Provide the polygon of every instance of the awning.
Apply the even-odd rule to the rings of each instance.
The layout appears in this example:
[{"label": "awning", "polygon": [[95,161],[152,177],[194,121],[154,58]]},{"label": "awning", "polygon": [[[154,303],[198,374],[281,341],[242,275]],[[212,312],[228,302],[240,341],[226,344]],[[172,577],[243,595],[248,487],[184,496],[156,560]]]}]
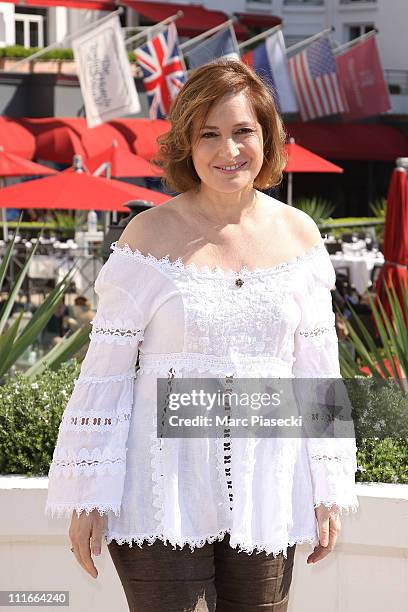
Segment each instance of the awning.
[{"label": "awning", "polygon": [[246,26],[250,26],[265,27],[271,28],[282,23],[282,19],[275,15],[265,14],[259,13],[237,12],[233,12],[239,19],[240,23]]},{"label": "awning", "polygon": [[3,0],[6,2],[15,4],[19,6],[27,8],[28,6],[39,7],[55,7],[59,6],[68,8],[85,9],[112,11],[117,9],[118,7],[114,1],[104,0]]},{"label": "awning", "polygon": [[284,124],[288,135],[295,138],[295,142],[326,158],[333,159],[376,161],[394,161],[399,157],[408,156],[408,140],[402,133],[392,126],[380,124],[366,124],[308,123],[295,122]]},{"label": "awning", "polygon": [[[201,6],[159,2],[151,2],[128,0],[123,0],[123,3],[145,17],[147,19],[153,22],[159,22],[172,15],[176,14],[179,9],[185,14],[175,22],[179,36],[190,37],[196,36],[210,29],[223,23],[229,19],[228,15],[221,11],[208,10]],[[239,23],[235,23],[234,28],[237,38],[241,40],[249,38],[249,33],[246,27]]]}]

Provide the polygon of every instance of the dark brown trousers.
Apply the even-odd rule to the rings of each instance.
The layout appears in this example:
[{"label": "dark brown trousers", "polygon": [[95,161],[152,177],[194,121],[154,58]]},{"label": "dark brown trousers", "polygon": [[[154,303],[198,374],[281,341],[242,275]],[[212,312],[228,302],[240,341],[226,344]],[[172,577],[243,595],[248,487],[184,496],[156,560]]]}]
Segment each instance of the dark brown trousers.
[{"label": "dark brown trousers", "polygon": [[151,545],[145,544],[141,547],[137,545],[119,544],[114,540],[107,546],[124,589],[128,603],[130,612],[286,612],[288,603],[296,545],[288,548],[286,560],[281,553],[275,558],[263,552],[247,554],[229,546],[229,533],[223,539],[191,551],[187,545],[175,549],[170,545],[157,540]]}]

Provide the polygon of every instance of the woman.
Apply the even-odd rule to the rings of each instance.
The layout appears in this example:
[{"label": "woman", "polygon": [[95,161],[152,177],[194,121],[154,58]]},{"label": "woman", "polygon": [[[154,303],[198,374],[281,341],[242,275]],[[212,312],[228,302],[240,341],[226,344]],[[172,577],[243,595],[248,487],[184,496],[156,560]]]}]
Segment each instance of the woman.
[{"label": "woman", "polygon": [[[233,387],[239,377],[340,377],[331,293],[336,277],[317,227],[309,216],[258,191],[280,183],[286,161],[284,149],[285,132],[268,88],[252,70],[239,60],[218,60],[193,71],[171,107],[171,130],[158,140],[167,186],[180,193],[163,205],[139,214],[128,224],[94,285],[99,297],[89,348],[76,387],[64,414],[50,472],[47,512],[72,515],[69,534],[76,559],[94,578],[98,575],[91,555],[99,555],[103,535],[125,591],[131,612],[198,610],[221,611],[286,610],[296,543],[309,542],[314,548],[307,563],[323,559],[334,547],[340,528],[340,513],[358,508],[355,492],[355,439],[291,438],[230,438],[226,427],[223,438],[160,437],[157,432],[157,379],[166,377],[171,389],[177,378],[216,378]],[[140,367],[134,380],[133,368],[139,352]]]}]

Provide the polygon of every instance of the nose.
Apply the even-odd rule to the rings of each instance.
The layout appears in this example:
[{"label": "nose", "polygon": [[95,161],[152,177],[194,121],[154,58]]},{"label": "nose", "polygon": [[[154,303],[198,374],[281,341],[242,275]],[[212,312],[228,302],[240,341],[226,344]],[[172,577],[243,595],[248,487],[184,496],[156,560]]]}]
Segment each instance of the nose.
[{"label": "nose", "polygon": [[238,144],[234,141],[235,140],[231,137],[225,139],[223,139],[221,143],[221,152],[223,156],[227,159],[232,160],[239,153],[239,149]]}]

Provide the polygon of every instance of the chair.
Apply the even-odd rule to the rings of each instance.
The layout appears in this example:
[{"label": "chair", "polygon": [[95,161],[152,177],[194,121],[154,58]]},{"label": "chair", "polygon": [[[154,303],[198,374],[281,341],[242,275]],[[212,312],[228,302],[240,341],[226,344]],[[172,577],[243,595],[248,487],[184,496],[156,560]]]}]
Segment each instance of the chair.
[{"label": "chair", "polygon": [[371,279],[372,286],[374,286],[376,282],[379,275],[380,271],[383,266],[382,264],[376,263],[371,271],[370,276],[370,281]]}]

